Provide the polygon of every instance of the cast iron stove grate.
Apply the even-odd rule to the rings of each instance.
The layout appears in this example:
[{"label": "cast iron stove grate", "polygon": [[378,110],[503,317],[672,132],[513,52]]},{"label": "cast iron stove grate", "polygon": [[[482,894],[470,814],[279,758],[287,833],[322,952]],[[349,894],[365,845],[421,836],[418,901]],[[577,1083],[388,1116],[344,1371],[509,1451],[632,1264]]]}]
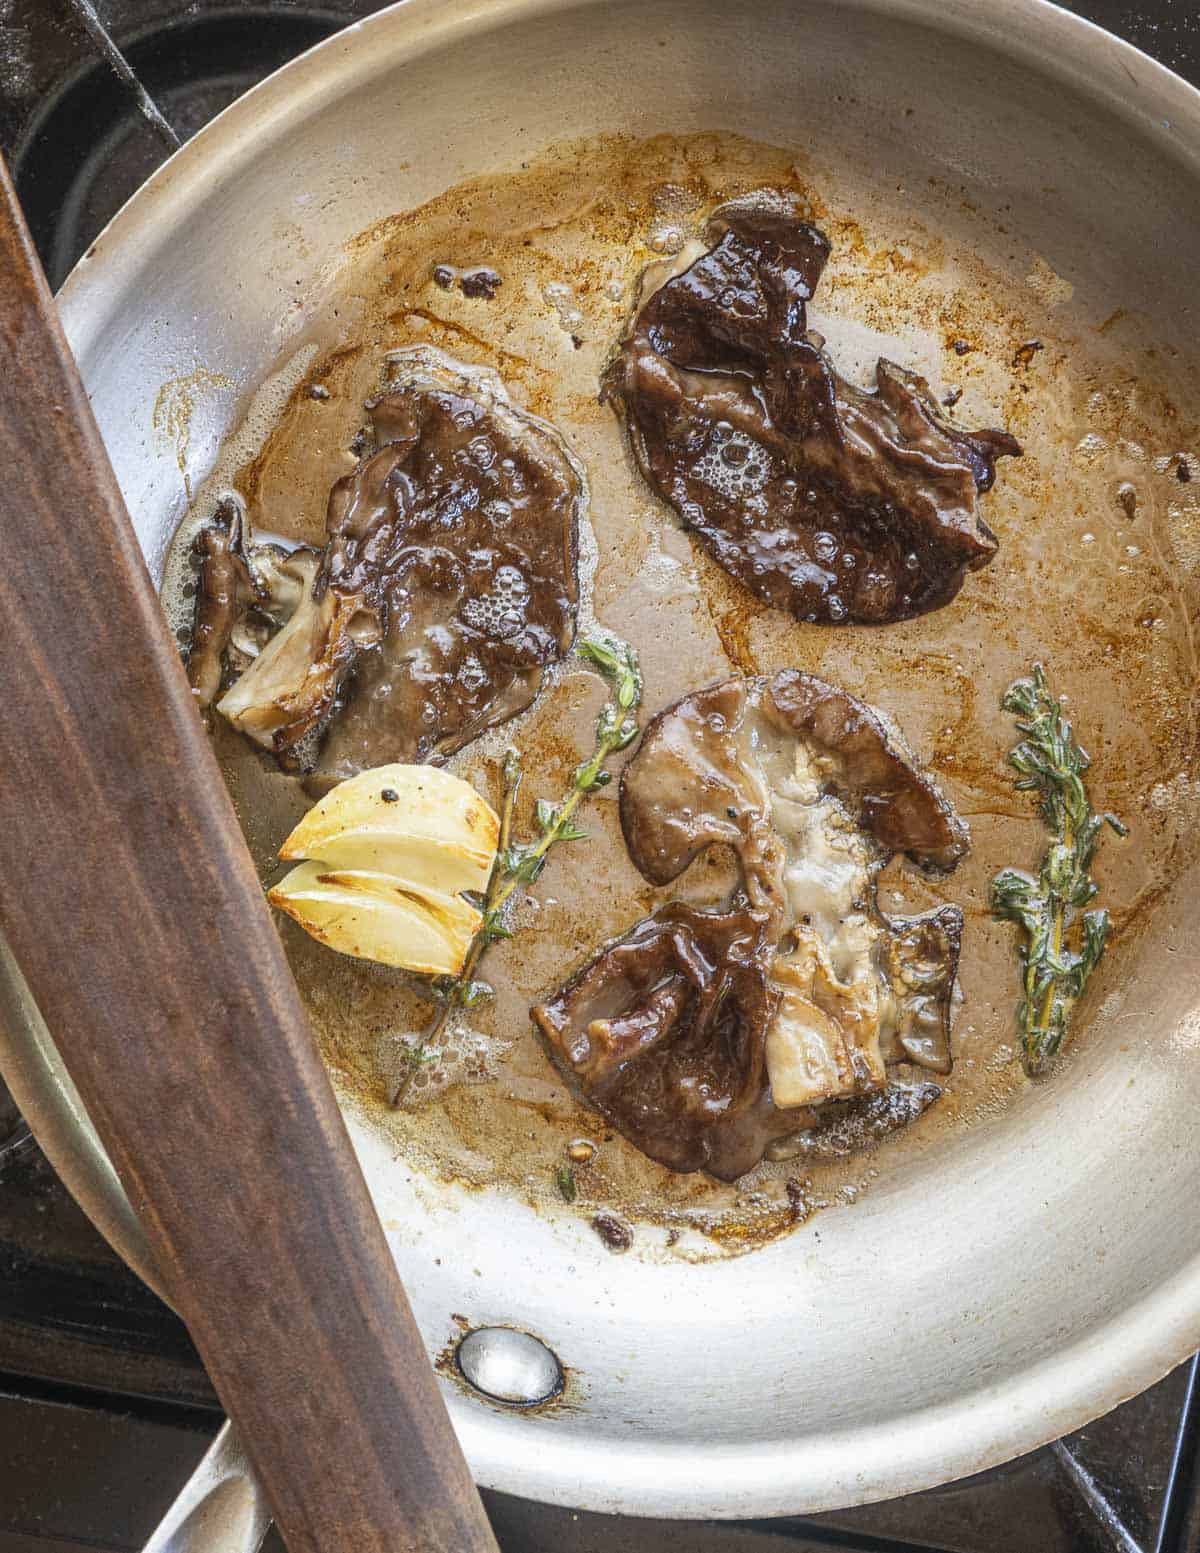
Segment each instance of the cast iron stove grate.
[{"label": "cast iron stove grate", "polygon": [[[115,1258],[58,1182],[0,1089],[0,1553],[63,1553],[140,1548],[220,1423],[216,1401],[182,1324]],[[224,4],[197,0],[0,0],[0,146],[9,158],[44,261],[56,286],[112,214],[172,149],[255,81],[339,27],[380,7],[369,0]],[[814,1518],[738,1524],[650,1522],[577,1513],[489,1493],[486,1497],[504,1553],[765,1553],[841,1549],[869,1553],[1200,1553],[1200,1384],[1194,1359],[1147,1392],[1073,1436],[1006,1466],[927,1493]],[[1200,83],[1200,14],[1192,0],[1153,0],[1131,7],[1114,0],[1077,0],[1076,8]]]}]

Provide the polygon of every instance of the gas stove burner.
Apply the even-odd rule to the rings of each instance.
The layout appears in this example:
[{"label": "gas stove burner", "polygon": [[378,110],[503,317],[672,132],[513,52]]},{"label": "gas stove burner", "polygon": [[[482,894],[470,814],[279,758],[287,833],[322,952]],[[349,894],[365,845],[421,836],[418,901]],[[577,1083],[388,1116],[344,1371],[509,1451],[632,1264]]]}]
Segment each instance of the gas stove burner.
[{"label": "gas stove burner", "polygon": [[35,1147],[31,1133],[6,1085],[0,1080],[0,1185],[4,1181],[8,1168],[20,1156],[31,1152]]},{"label": "gas stove burner", "polygon": [[70,0],[94,52],[40,104],[13,156],[16,186],[52,286],[57,288],[108,220],[172,151],[218,112],[268,74],[352,18],[283,5],[245,6],[234,11],[190,4],[173,7],[146,3],[103,6],[105,16],[124,13],[133,22],[145,17],[119,49],[90,0]]}]

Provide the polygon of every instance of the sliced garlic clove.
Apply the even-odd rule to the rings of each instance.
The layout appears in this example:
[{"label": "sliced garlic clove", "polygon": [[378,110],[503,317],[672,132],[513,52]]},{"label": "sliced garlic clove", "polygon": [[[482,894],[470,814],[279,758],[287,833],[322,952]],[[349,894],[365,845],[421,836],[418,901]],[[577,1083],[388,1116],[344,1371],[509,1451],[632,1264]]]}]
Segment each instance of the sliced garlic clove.
[{"label": "sliced garlic clove", "polygon": [[470,944],[482,921],[481,913],[458,895],[414,889],[389,874],[333,869],[319,860],[301,863],[270,891],[268,899],[319,941],[341,953],[426,974],[455,974],[461,969]]},{"label": "sliced garlic clove", "polygon": [[318,859],[336,868],[382,871],[449,894],[462,890],[484,890],[491,871],[499,836],[499,818],[468,782],[434,767],[396,764],[371,769],[336,786],[300,821],[279,850],[281,859]]},{"label": "sliced garlic clove", "polygon": [[270,901],[326,946],[349,955],[426,974],[458,974],[483,918],[460,891],[485,891],[498,845],[499,822],[493,810],[466,781],[432,767],[395,764],[366,771],[332,789],[297,825],[279,851],[283,860],[305,859],[268,894]]},{"label": "sliced garlic clove", "polygon": [[449,894],[466,890],[482,892],[486,887],[492,864],[481,867],[478,861],[434,838],[400,836],[379,827],[366,826],[347,831],[323,844],[320,853],[281,851],[280,855],[285,861],[309,857],[339,871],[360,871],[384,874],[404,880],[414,888]]}]

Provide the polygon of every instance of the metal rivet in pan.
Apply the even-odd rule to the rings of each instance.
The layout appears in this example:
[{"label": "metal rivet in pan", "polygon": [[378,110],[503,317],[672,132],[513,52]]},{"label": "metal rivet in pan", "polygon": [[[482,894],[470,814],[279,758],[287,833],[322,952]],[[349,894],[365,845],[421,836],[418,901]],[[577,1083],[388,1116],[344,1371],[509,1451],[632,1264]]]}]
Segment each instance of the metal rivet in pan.
[{"label": "metal rivet in pan", "polygon": [[562,1388],[563,1372],[556,1355],[537,1337],[519,1330],[502,1327],[481,1327],[470,1331],[459,1343],[456,1354],[457,1367],[468,1384],[491,1400],[517,1407],[533,1406],[554,1397]]}]

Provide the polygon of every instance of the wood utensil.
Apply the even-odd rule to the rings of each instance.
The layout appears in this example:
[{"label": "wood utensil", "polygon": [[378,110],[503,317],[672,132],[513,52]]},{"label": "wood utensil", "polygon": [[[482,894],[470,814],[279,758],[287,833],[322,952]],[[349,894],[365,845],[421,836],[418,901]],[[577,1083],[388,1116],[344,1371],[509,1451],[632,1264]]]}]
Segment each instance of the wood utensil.
[{"label": "wood utensil", "polygon": [[224,1405],[238,1424],[292,1553],[482,1553],[496,1546],[447,1414],[308,1025],[22,217],[8,173],[0,160],[0,332],[6,369],[0,423],[0,929],[8,940],[153,1244],[173,1301],[189,1327]]}]

